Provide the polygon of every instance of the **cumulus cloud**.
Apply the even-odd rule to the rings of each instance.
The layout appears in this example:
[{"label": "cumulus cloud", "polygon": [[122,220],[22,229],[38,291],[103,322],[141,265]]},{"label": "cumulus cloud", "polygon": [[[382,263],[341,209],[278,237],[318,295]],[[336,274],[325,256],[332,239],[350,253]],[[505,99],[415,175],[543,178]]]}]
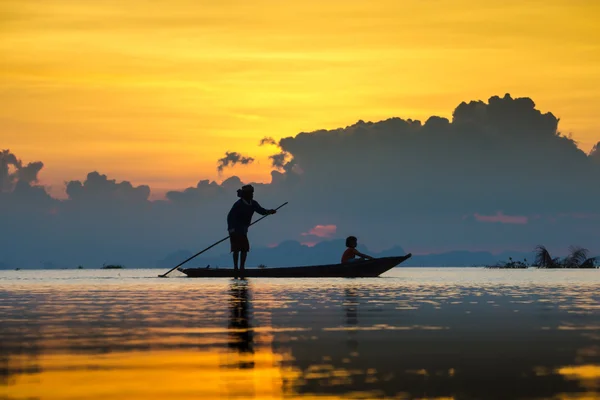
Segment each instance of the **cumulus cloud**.
[{"label": "cumulus cloud", "polygon": [[[279,153],[273,154],[268,157],[271,161],[271,166],[279,170],[284,170],[288,172],[292,170],[292,168],[295,164],[292,159],[291,155],[285,151],[280,151]],[[279,143],[270,137],[265,137],[259,141],[259,146],[267,145],[271,145],[275,146],[280,147]]]},{"label": "cumulus cloud", "polygon": [[217,168],[220,174],[226,167],[232,167],[237,164],[246,165],[250,164],[254,162],[254,158],[244,156],[237,152],[226,152],[225,156],[218,160],[218,164]]},{"label": "cumulus cloud", "polygon": [[[298,176],[298,193],[307,208],[323,210],[337,222],[338,230],[355,227],[389,245],[392,239],[405,247],[426,243],[434,247],[471,247],[526,246],[532,239],[560,242],[572,226],[564,220],[562,227],[550,226],[552,216],[562,213],[598,213],[599,207],[600,186],[591,183],[600,180],[599,170],[593,166],[595,153],[588,156],[571,140],[558,132],[558,118],[551,113],[538,110],[532,100],[527,98],[514,99],[509,95],[492,97],[487,101],[463,102],[455,109],[452,120],[434,116],[423,122],[409,119],[393,118],[375,123],[360,121],[344,128],[303,133],[280,140],[281,150],[289,153],[295,165],[302,166],[303,174]],[[461,215],[476,215],[513,223],[493,224],[472,218],[462,221]],[[594,247],[594,239],[581,235],[582,240]],[[593,230],[591,225],[580,225],[578,232]],[[532,220],[532,215],[542,215],[539,219]],[[284,174],[291,176],[291,169]]]},{"label": "cumulus cloud", "polygon": [[75,201],[89,200],[96,201],[119,200],[133,202],[142,202],[147,201],[150,194],[150,188],[146,185],[141,185],[135,188],[129,181],[124,181],[117,183],[115,179],[110,179],[105,175],[96,172],[92,172],[87,175],[87,179],[83,182],[79,181],[71,181],[66,184],[66,191],[69,199]]},{"label": "cumulus cloud", "polygon": [[34,183],[38,181],[38,174],[43,167],[43,163],[38,161],[36,162],[32,162],[24,166],[21,160],[17,158],[15,154],[12,153],[7,149],[0,152],[0,191],[9,191],[13,190],[15,183],[19,181],[28,184]]},{"label": "cumulus cloud", "polygon": [[3,150],[0,153],[0,191],[8,191],[12,189],[15,178],[14,173],[12,173],[10,167],[16,168],[20,163],[16,156],[8,150]]},{"label": "cumulus cloud", "polygon": [[224,191],[224,187],[229,186],[226,180],[223,185],[218,185],[216,182],[207,180],[202,180],[193,188],[188,188],[181,191],[169,191],[166,195],[167,199],[175,203],[184,203],[197,204],[203,201],[220,196]]},{"label": "cumulus cloud", "polygon": [[590,159],[595,163],[600,165],[600,142],[598,142],[593,148],[590,152],[589,155]]},{"label": "cumulus cloud", "polygon": [[509,215],[544,211],[558,212],[574,206],[581,211],[596,207],[594,200],[580,198],[577,202],[564,200],[581,189],[583,182],[589,182],[594,172],[590,167],[590,160],[571,139],[561,136],[557,131],[558,119],[551,114],[538,112],[530,99],[512,99],[509,95],[502,97],[492,97],[487,104],[480,101],[461,104],[456,108],[452,122],[435,116],[424,122],[394,118],[376,123],[361,121],[343,129],[305,133],[280,140],[282,150],[290,153],[295,163],[303,167],[303,183],[319,190],[320,196],[337,203],[343,195],[347,210],[359,209],[366,199],[361,193],[369,193],[369,203],[382,212],[390,209],[389,198],[402,195],[401,208],[424,213],[439,212],[461,212],[491,215],[502,209]]},{"label": "cumulus cloud", "polygon": [[43,163],[38,161],[39,162],[34,162],[30,163],[23,167],[19,168],[16,172],[16,176],[19,181],[25,182],[29,184],[38,182],[38,174],[43,167]]},{"label": "cumulus cloud", "polygon": [[272,155],[268,157],[271,159],[272,165],[272,167],[279,169],[283,169],[286,164],[286,158],[288,157],[288,153],[283,152]]},{"label": "cumulus cloud", "polygon": [[[291,171],[294,164],[292,158],[288,152],[284,151],[280,151],[279,153],[273,154],[268,157],[271,161],[271,166],[279,170]],[[259,141],[259,146],[268,145],[266,144],[275,146],[280,147],[279,143],[270,137],[265,137]]]},{"label": "cumulus cloud", "polygon": [[268,145],[272,145],[276,146],[278,145],[276,141],[271,137],[265,137],[261,139],[259,143],[259,146]]},{"label": "cumulus cloud", "polygon": [[[559,249],[575,243],[600,254],[598,218],[588,217],[600,215],[600,175],[598,146],[587,155],[573,141],[558,132],[558,118],[551,113],[538,110],[530,98],[515,99],[506,95],[482,101],[463,102],[457,106],[451,119],[433,116],[423,122],[409,119],[393,118],[378,122],[359,121],[343,128],[302,133],[279,140],[279,158],[272,158],[275,168],[270,183],[243,182],[237,177],[230,177],[221,183],[201,179],[194,187],[170,191],[164,201],[148,201],[150,187],[117,181],[97,172],[90,173],[84,181],[72,181],[67,184],[68,200],[51,200],[42,188],[30,185],[42,165],[32,166],[19,176],[17,172],[23,165],[12,153],[5,151],[0,154],[0,176],[2,184],[0,215],[14,229],[0,236],[0,262],[31,256],[31,262],[40,263],[40,256],[51,261],[65,260],[77,265],[86,261],[136,263],[147,266],[177,250],[197,251],[226,236],[226,214],[237,199],[235,191],[245,183],[254,184],[256,198],[265,208],[274,208],[285,201],[291,203],[275,215],[251,228],[250,237],[253,248],[289,239],[314,242],[329,235],[358,235],[362,243],[376,252],[399,244],[407,251],[418,252],[470,249],[499,251],[509,249],[529,250],[539,243]],[[220,170],[253,159],[229,151],[219,162]],[[213,249],[218,253],[227,251],[227,246]]]}]

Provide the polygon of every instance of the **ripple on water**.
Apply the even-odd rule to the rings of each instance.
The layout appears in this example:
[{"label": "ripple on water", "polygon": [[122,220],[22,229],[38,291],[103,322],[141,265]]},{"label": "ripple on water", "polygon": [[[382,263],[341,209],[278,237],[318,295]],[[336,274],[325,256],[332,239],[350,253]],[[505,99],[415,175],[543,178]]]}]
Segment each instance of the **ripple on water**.
[{"label": "ripple on water", "polygon": [[0,396],[12,399],[110,399],[281,398],[328,396],[332,398],[499,398],[599,397],[600,361],[600,278],[592,271],[548,273],[544,271],[505,271],[474,269],[401,268],[380,279],[221,280],[155,279],[155,270],[121,271],[119,277],[110,271],[2,272],[0,294],[2,385]]}]

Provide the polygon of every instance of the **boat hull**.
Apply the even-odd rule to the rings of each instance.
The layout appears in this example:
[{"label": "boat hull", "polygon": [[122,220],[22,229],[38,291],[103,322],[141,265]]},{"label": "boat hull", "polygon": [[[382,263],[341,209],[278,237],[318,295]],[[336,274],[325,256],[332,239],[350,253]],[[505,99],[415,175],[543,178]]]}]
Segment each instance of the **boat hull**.
[{"label": "boat hull", "polygon": [[[345,277],[357,278],[360,277],[376,277],[400,264],[412,255],[408,255],[395,257],[387,257],[370,260],[362,260],[349,263],[313,266],[274,268],[257,268],[245,269],[244,277],[249,278],[322,278]],[[184,269],[180,268],[178,269],[189,277],[200,278],[230,278],[235,277],[235,270],[230,268],[190,268]]]}]

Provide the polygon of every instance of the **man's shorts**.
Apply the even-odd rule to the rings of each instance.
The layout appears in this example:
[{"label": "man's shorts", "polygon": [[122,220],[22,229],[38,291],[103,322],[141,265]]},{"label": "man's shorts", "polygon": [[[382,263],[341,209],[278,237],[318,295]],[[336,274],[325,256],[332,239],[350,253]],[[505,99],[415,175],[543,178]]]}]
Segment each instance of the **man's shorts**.
[{"label": "man's shorts", "polygon": [[232,233],[230,236],[231,252],[249,252],[250,248],[248,238],[246,234]]}]

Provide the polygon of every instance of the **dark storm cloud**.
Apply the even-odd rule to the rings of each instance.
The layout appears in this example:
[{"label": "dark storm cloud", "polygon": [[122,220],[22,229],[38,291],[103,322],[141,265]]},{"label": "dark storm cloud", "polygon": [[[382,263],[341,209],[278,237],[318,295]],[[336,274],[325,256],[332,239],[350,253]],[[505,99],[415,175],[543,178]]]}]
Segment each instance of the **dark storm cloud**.
[{"label": "dark storm cloud", "polygon": [[246,165],[254,162],[254,158],[244,156],[237,152],[226,152],[225,157],[218,160],[218,164],[217,168],[219,172],[222,172],[224,168],[228,167],[232,167],[237,164]]},{"label": "dark storm cloud", "polygon": [[[303,133],[278,141],[279,151],[270,158],[276,168],[269,184],[245,182],[234,176],[220,183],[202,179],[193,187],[168,192],[165,201],[148,201],[149,188],[115,180],[96,172],[90,173],[84,181],[72,181],[67,184],[68,200],[51,200],[42,187],[31,185],[42,165],[32,166],[17,179],[17,171],[23,167],[17,157],[7,151],[0,153],[0,175],[4,192],[0,193],[0,218],[12,229],[0,231],[0,262],[11,263],[16,260],[37,265],[43,260],[74,265],[90,263],[98,267],[104,262],[120,262],[135,266],[153,266],[156,261],[177,250],[197,251],[226,236],[226,215],[236,198],[236,190],[246,183],[255,185],[255,198],[266,208],[274,208],[286,201],[290,202],[286,208],[251,229],[252,246],[262,246],[290,239],[304,241],[306,233],[318,226],[336,226],[330,236],[334,240],[355,234],[369,248],[388,248],[399,244],[408,251],[436,251],[456,249],[531,250],[536,244],[544,244],[552,250],[579,244],[599,254],[600,176],[598,145],[589,155],[580,150],[574,141],[557,132],[558,120],[553,114],[539,112],[531,99],[513,99],[509,95],[459,104],[450,120],[435,115],[424,122],[407,119],[393,118],[375,123],[360,121],[344,128]],[[251,162],[252,158],[229,151],[219,162],[220,168]],[[214,249],[217,255],[227,251],[227,245]]]}]

